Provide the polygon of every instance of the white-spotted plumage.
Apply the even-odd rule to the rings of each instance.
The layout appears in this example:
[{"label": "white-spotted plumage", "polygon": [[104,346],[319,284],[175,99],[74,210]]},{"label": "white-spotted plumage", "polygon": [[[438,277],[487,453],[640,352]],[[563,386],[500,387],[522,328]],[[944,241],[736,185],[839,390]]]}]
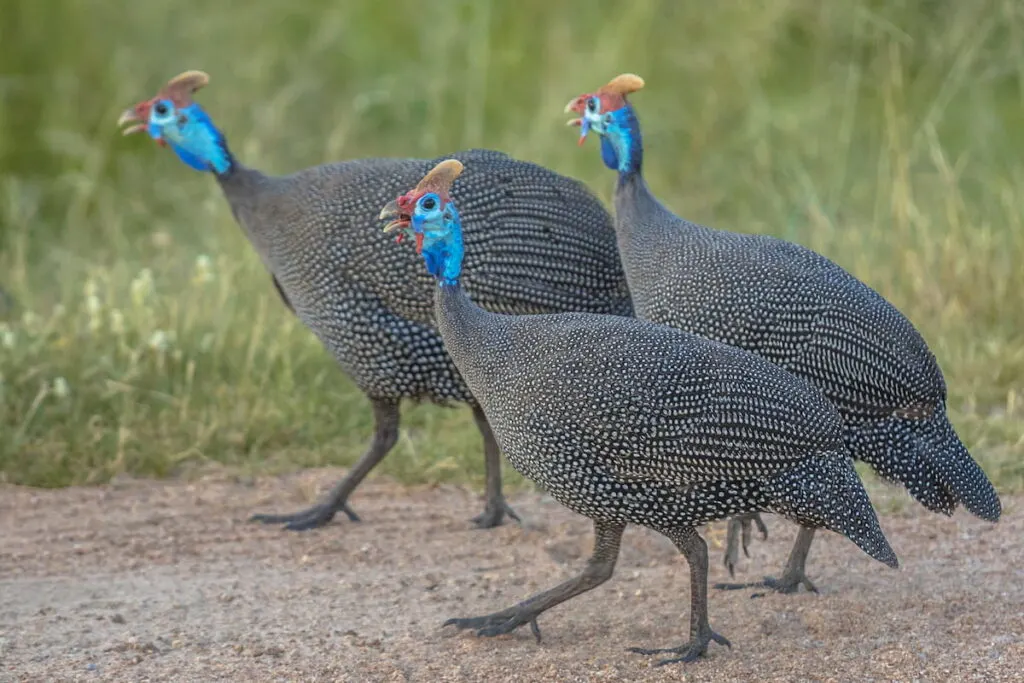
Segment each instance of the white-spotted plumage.
[{"label": "white-spotted plumage", "polygon": [[[479,411],[474,398],[446,350],[434,322],[432,300],[433,281],[412,249],[395,247],[393,237],[382,233],[378,216],[382,205],[410,189],[437,161],[418,159],[365,159],[313,167],[289,176],[270,177],[234,161],[229,172],[217,176],[236,218],[261,256],[285,302],[316,335],[346,373],[374,404],[378,431],[369,451],[324,504],[293,515],[256,515],[256,519],[302,529],[326,523],[338,509],[345,509],[345,500],[366,473],[388,452],[397,438],[398,404],[403,399],[424,400],[442,404],[467,403]],[[524,314],[579,310],[631,316],[632,306],[617,253],[611,218],[598,200],[579,182],[496,151],[472,150],[450,155],[470,163],[472,171],[464,175],[452,193],[462,207],[471,254],[466,263],[466,285],[490,310]],[[488,470],[488,511],[476,522],[486,527],[501,521],[504,505],[500,492],[500,455],[487,445],[492,438],[480,412],[475,416],[484,438]]]},{"label": "white-spotted plumage", "polygon": [[[670,651],[680,656],[667,661],[689,661],[703,654],[711,642],[730,643],[710,628],[707,606],[707,548],[694,527],[725,517],[771,510],[802,524],[802,535],[822,526],[845,535],[869,555],[895,568],[897,562],[842,442],[842,422],[834,406],[810,383],[747,351],[666,326],[627,317],[587,313],[512,315],[489,312],[475,304],[460,283],[462,262],[472,254],[463,240],[458,211],[428,192],[415,200],[410,225],[419,242],[426,268],[437,280],[435,315],[446,348],[484,412],[507,459],[520,473],[544,487],[558,502],[594,520],[595,550],[580,575],[512,606],[485,616],[450,619],[446,624],[473,629],[481,636],[499,635],[528,624],[539,639],[538,615],[602,583],[613,575],[623,531],[628,524],[644,525],[668,536],[685,556],[690,568],[690,641]],[[449,185],[463,168],[455,161],[437,166],[427,178],[445,178]],[[650,655],[665,650],[639,650]]]},{"label": "white-spotted plumage", "polygon": [[543,486],[563,505],[600,522],[643,525],[665,532],[748,512],[772,510],[809,526],[828,528],[846,536],[879,561],[896,563],[842,441],[842,422],[834,407],[811,385],[750,353],[665,326],[623,317],[578,313],[524,316],[495,315],[478,307],[457,287],[437,288],[438,326],[453,359],[486,413],[505,456],[520,473]]},{"label": "white-spotted plumage", "polygon": [[880,295],[828,259],[804,247],[768,236],[732,233],[694,224],[675,216],[652,196],[642,177],[638,173],[621,176],[615,200],[618,241],[637,316],[668,325],[748,350],[814,383],[837,408],[844,421],[844,441],[853,456],[868,463],[885,478],[904,484],[914,497],[933,511],[951,514],[959,502],[983,519],[998,520],[1001,506],[993,486],[959,441],[945,414],[946,384],[932,352],[910,321]]},{"label": "white-spotted plumage", "polygon": [[543,612],[607,581],[613,574],[623,531],[628,524],[644,525],[669,537],[686,557],[690,570],[690,639],[681,647],[636,651],[642,654],[673,653],[666,662],[691,661],[705,653],[710,642],[730,645],[728,640],[711,629],[707,606],[707,547],[694,528],[716,519],[771,510],[801,524],[801,536],[823,527],[845,535],[869,555],[895,568],[898,564],[842,440],[842,422],[835,408],[814,386],[751,353],[666,326],[631,318],[581,313],[516,316],[489,313],[474,304],[458,284],[439,285],[436,297],[437,321],[447,349],[483,409],[505,456],[520,473],[544,487],[557,501],[594,521],[595,549],[580,575],[508,608],[483,616],[451,619],[445,623],[488,637],[529,624],[539,639],[537,619]]}]

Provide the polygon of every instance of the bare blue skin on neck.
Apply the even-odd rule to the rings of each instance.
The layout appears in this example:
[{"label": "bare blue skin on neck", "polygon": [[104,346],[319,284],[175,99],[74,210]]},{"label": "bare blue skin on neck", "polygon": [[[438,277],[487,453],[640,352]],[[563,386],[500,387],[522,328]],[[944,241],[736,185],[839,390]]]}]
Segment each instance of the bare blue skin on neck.
[{"label": "bare blue skin on neck", "polygon": [[411,218],[412,230],[424,235],[421,253],[428,271],[439,283],[443,287],[459,287],[464,250],[460,219],[455,205],[449,202],[442,211],[423,212],[418,202]]},{"label": "bare blue skin on neck", "polygon": [[[215,126],[210,118],[198,104],[194,103],[177,110],[169,100],[160,100],[151,108],[147,131],[155,139],[166,141],[182,162],[196,170],[223,175],[231,171],[234,163],[223,135]],[[164,110],[162,114],[156,110],[162,105]]]},{"label": "bare blue skin on neck", "polygon": [[621,182],[641,173],[643,150],[639,124],[632,106],[627,104],[622,108],[603,114],[599,122],[592,127],[600,134],[602,160],[608,168],[619,172]]}]

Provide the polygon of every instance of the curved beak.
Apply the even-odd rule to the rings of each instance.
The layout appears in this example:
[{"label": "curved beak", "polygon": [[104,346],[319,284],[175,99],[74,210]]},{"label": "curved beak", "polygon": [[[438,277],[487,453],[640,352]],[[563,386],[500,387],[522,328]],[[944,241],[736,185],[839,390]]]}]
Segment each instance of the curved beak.
[{"label": "curved beak", "polygon": [[118,127],[122,127],[126,124],[134,124],[122,129],[122,135],[128,135],[145,130],[146,126],[142,119],[136,111],[136,107],[131,107],[122,112],[117,122]]},{"label": "curved beak", "polygon": [[382,221],[389,221],[383,228],[384,233],[389,233],[410,227],[410,220],[408,216],[402,213],[398,205],[397,200],[393,200],[385,205],[379,214],[378,218]]},{"label": "curved beak", "polygon": [[569,101],[564,108],[564,114],[575,113],[580,115],[580,116],[570,119],[566,122],[568,126],[580,126],[582,122],[582,116],[583,112],[579,96]]},{"label": "curved beak", "polygon": [[576,113],[580,116],[568,120],[565,124],[571,127],[581,127],[581,133],[578,141],[578,145],[582,146],[591,128],[591,124],[584,111],[584,106],[585,96],[578,96],[569,101],[564,109],[564,113]]}]

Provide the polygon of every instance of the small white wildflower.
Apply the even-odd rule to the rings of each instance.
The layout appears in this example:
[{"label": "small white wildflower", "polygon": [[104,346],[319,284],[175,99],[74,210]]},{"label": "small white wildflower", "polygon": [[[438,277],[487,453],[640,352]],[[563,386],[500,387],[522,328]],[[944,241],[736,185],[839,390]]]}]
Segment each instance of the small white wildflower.
[{"label": "small white wildflower", "polygon": [[52,393],[58,398],[62,399],[68,397],[70,393],[70,385],[64,377],[57,377],[53,382]]},{"label": "small white wildflower", "polygon": [[166,351],[170,344],[170,340],[168,334],[162,330],[157,330],[152,333],[148,341],[148,344],[151,349],[162,352]]},{"label": "small white wildflower", "polygon": [[112,332],[116,335],[122,335],[125,333],[124,320],[124,315],[119,309],[110,310],[109,317],[110,327]]},{"label": "small white wildflower", "polygon": [[16,339],[14,331],[6,324],[0,323],[0,345],[7,349],[13,349],[16,343]]},{"label": "small white wildflower", "polygon": [[86,308],[91,317],[98,315],[102,307],[102,304],[98,296],[94,295],[89,295],[86,299]]},{"label": "small white wildflower", "polygon": [[144,268],[132,282],[130,286],[132,301],[137,306],[142,306],[152,291],[153,287],[153,281],[151,269]]}]

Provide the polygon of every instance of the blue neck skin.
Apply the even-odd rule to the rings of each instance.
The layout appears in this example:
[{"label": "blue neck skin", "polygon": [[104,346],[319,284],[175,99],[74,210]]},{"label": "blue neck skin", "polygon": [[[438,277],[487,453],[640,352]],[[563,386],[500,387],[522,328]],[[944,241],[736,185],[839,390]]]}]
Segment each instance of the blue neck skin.
[{"label": "blue neck skin", "polygon": [[641,171],[643,151],[641,135],[638,121],[632,106],[627,103],[624,107],[603,115],[603,120],[599,130],[600,135],[602,160],[608,168],[619,172],[621,182],[635,175],[639,175]]},{"label": "blue neck skin", "polygon": [[459,287],[464,249],[460,220],[453,204],[445,208],[453,213],[453,219],[443,224],[443,218],[438,214],[437,218],[429,221],[414,213],[412,220],[413,229],[424,234],[423,244],[421,253],[428,271],[439,283],[440,287]]},{"label": "blue neck skin", "polygon": [[[148,129],[152,137],[164,139],[183,162],[195,170],[213,172],[221,176],[231,171],[235,162],[227,147],[225,137],[215,126],[209,116],[195,102],[178,111],[173,120],[168,122],[151,122]],[[181,117],[185,117],[184,123],[180,122]]]}]

